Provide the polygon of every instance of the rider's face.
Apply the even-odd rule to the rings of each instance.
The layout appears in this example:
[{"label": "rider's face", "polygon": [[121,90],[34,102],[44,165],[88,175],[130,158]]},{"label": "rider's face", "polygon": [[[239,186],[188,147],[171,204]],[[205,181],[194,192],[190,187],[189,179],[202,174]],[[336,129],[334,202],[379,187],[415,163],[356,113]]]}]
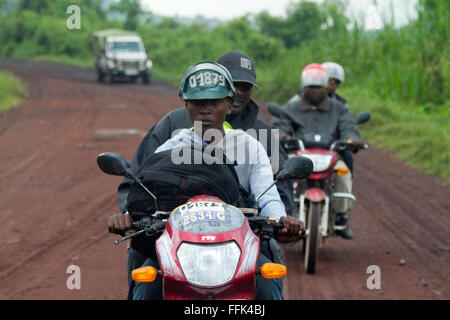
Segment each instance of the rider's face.
[{"label": "rider's face", "polygon": [[225,99],[216,99],[194,100],[187,100],[186,105],[187,111],[192,122],[199,121],[202,123],[202,133],[204,134],[206,130],[211,129],[215,129],[220,130],[223,134],[223,123],[225,120],[227,115],[231,113],[231,99],[223,98]]},{"label": "rider's face", "polygon": [[234,82],[234,85],[236,89],[236,92],[233,98],[232,105],[231,114],[237,114],[241,112],[248,104],[250,99],[253,87],[254,86],[250,83],[246,82]]},{"label": "rider's face", "polygon": [[335,93],[338,88],[340,84],[340,81],[333,78],[330,78],[328,85],[328,93],[332,93],[331,94]]},{"label": "rider's face", "polygon": [[323,87],[317,86],[309,86],[304,88],[304,95],[306,100],[313,105],[317,106],[320,105],[327,95],[327,89]]}]

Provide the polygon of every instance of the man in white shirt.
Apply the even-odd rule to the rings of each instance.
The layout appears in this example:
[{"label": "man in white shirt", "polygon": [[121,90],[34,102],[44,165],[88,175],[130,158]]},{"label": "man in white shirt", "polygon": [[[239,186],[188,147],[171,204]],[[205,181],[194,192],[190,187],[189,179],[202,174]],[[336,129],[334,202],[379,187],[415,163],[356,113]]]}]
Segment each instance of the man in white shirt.
[{"label": "man in white shirt", "polygon": [[[180,97],[185,103],[190,120],[194,123],[194,128],[181,130],[157,149],[155,153],[172,149],[171,160],[175,163],[192,158],[182,159],[177,151],[184,147],[193,145],[210,154],[218,155],[215,160],[224,162],[223,154],[227,160],[236,164],[235,169],[239,182],[249,194],[255,198],[273,183],[273,171],[267,154],[263,146],[255,139],[241,130],[233,130],[225,120],[226,116],[231,112],[231,103],[235,90],[231,76],[228,70],[220,64],[205,62],[190,67],[186,72],[180,86]],[[284,226],[275,236],[277,241],[285,243],[295,241],[303,231],[303,223],[297,219],[286,215],[285,208],[280,198],[277,188],[274,186],[258,199],[258,205],[261,209],[261,215],[273,217]],[[255,293],[255,299],[282,299],[282,282],[277,279],[263,279],[257,275]],[[139,284],[130,285],[131,297],[135,299],[156,299],[161,298],[160,293],[161,288],[155,283],[149,284]],[[115,233],[121,233],[130,228],[133,221],[130,215],[121,213],[111,217],[109,223],[109,231]],[[129,271],[145,265],[152,265],[158,268],[157,261],[149,257],[140,257],[141,253],[133,250],[133,245],[129,255]],[[258,266],[271,260],[261,253],[258,259]],[[143,264],[137,262],[144,259]]]}]

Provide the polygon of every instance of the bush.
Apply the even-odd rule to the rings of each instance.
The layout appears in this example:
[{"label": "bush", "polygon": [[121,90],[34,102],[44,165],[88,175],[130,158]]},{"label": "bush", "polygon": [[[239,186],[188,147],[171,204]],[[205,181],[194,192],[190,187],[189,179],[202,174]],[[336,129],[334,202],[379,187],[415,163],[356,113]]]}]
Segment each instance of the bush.
[{"label": "bush", "polygon": [[26,94],[26,90],[24,84],[16,77],[11,74],[6,72],[0,71],[0,111],[7,110],[18,105],[21,101],[23,96]]}]

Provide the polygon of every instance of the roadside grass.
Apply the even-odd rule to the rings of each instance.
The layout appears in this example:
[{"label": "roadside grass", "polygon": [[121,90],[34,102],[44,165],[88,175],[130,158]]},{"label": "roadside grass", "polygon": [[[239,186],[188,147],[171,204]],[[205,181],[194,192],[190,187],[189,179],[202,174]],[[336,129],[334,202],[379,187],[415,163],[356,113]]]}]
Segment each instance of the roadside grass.
[{"label": "roadside grass", "polygon": [[10,109],[20,104],[27,91],[24,84],[20,79],[13,75],[4,71],[0,71],[0,112]]},{"label": "roadside grass", "polygon": [[83,68],[87,68],[94,69],[94,65],[93,58],[87,58],[73,57],[65,55],[40,55],[36,57],[31,58],[33,59],[31,60],[39,61],[43,61],[52,62],[70,65],[77,66]]},{"label": "roadside grass", "polygon": [[389,99],[383,99],[369,90],[358,87],[343,88],[338,91],[349,101],[350,109],[354,115],[361,111],[370,111],[372,114],[371,121],[360,126],[361,138],[379,147],[393,152],[398,159],[411,166],[422,170],[430,174],[435,174],[441,177],[449,184],[450,180],[450,142],[449,117],[446,112],[436,113],[428,113],[416,106],[412,106]]}]

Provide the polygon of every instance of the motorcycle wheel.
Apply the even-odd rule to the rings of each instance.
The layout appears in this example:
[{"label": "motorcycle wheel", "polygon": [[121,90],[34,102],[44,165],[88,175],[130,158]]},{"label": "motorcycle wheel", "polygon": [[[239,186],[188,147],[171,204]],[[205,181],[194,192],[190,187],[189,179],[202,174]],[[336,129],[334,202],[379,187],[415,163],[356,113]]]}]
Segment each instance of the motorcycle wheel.
[{"label": "motorcycle wheel", "polygon": [[305,271],[309,274],[314,274],[318,257],[319,241],[319,225],[321,209],[321,204],[319,203],[310,202],[309,210],[308,215],[308,225],[309,233],[305,241]]}]

